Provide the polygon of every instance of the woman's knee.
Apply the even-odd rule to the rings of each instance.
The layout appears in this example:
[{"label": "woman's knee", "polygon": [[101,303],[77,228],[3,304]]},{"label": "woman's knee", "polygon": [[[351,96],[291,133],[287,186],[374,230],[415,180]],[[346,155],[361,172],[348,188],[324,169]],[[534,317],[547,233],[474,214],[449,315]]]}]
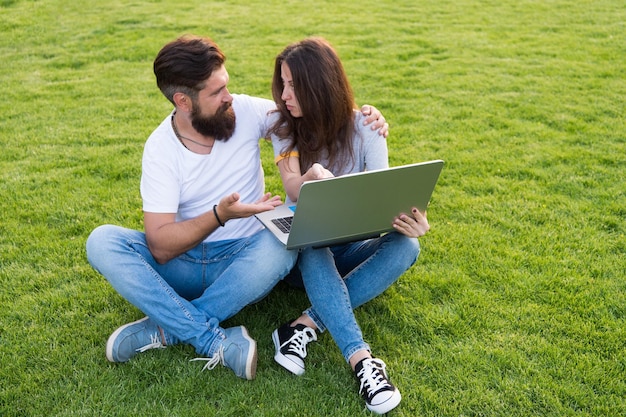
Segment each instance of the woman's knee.
[{"label": "woman's knee", "polygon": [[417,260],[419,256],[420,252],[420,246],[419,242],[417,238],[411,238],[406,236],[399,233],[392,233],[394,241],[393,242],[395,247],[394,252],[408,263],[407,268],[414,264]]}]

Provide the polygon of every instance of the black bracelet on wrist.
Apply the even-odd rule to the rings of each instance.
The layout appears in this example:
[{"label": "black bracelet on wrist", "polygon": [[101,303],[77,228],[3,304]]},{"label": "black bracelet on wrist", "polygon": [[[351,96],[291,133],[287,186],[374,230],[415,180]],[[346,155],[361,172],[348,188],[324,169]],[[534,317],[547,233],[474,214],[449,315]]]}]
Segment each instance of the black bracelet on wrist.
[{"label": "black bracelet on wrist", "polygon": [[216,209],[217,205],[217,204],[213,206],[213,211],[216,219],[220,226],[223,227],[225,226],[225,223],[222,222],[219,217]]}]

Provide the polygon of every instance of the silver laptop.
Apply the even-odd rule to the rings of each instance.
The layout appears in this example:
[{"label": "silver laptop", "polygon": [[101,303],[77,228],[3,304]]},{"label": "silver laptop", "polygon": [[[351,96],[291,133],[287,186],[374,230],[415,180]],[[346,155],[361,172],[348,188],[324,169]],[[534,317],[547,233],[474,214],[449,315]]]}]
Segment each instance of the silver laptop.
[{"label": "silver laptop", "polygon": [[322,247],[375,237],[393,230],[392,223],[394,218],[401,213],[410,214],[411,207],[416,207],[421,211],[426,210],[444,163],[441,159],[426,162],[352,174],[304,183],[301,187],[297,204],[284,204],[272,210],[255,215],[289,250],[308,246]]}]

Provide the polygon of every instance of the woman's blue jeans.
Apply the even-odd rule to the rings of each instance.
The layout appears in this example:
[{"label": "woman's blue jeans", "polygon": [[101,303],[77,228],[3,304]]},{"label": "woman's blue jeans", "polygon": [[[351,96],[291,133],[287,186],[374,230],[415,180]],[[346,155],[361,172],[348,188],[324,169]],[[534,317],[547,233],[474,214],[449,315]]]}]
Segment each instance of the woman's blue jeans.
[{"label": "woman's blue jeans", "polygon": [[382,293],[406,271],[416,261],[420,251],[418,239],[407,237],[395,231],[379,238],[319,249],[308,248],[301,250],[298,263],[306,291],[313,306],[304,312],[314,321],[320,331],[328,330],[337,344],[347,362],[356,351],[371,348],[364,341],[361,330],[355,318],[353,309],[369,301]]},{"label": "woman's blue jeans", "polygon": [[173,343],[184,342],[194,346],[198,354],[209,357],[214,355],[224,337],[223,331],[218,324],[231,317],[249,304],[259,301],[286,275],[295,264],[298,252],[288,250],[269,232],[265,229],[247,238],[206,243],[202,243],[193,249],[164,264],[157,263],[149,251],[144,233],[112,225],[105,225],[95,229],[88,238],[86,246],[88,259],[92,266],[106,278],[118,293],[159,325],[174,339]]}]

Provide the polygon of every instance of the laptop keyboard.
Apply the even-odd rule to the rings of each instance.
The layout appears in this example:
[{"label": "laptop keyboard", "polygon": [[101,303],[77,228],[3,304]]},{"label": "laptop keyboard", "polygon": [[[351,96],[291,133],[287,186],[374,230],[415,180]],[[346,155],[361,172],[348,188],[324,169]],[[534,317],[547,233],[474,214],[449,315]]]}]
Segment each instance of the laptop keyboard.
[{"label": "laptop keyboard", "polygon": [[272,219],[272,222],[284,233],[288,233],[290,232],[293,216],[288,216],[290,217],[287,217]]}]

